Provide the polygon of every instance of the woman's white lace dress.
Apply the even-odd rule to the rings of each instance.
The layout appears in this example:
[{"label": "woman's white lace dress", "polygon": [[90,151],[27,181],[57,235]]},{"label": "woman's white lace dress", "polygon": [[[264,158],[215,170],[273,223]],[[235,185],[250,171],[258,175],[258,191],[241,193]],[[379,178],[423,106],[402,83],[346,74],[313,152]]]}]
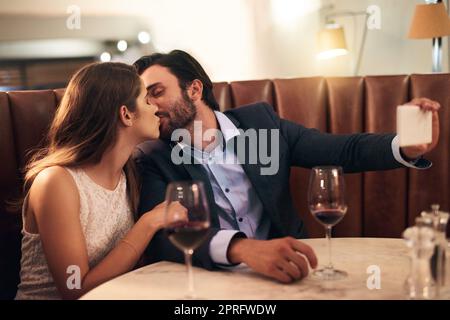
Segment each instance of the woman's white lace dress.
[{"label": "woman's white lace dress", "polygon": [[[127,196],[125,174],[123,173],[115,190],[108,190],[98,185],[81,169],[64,168],[72,175],[78,189],[80,201],[80,220],[86,244],[90,268],[97,264],[109,253],[131,228],[134,222]],[[22,232],[22,252],[20,277],[21,281],[18,287],[16,299],[57,299],[61,298],[49,271],[39,234],[27,233],[25,223]],[[26,197],[22,211],[23,218],[26,210],[27,202]]]}]

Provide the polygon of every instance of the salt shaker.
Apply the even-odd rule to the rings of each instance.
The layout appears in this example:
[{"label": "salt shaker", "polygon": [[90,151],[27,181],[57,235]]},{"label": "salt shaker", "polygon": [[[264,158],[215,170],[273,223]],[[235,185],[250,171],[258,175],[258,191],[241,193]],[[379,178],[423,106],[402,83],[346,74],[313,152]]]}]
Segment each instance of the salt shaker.
[{"label": "salt shaker", "polygon": [[406,229],[403,233],[403,237],[406,241],[406,245],[410,248],[410,259],[411,257],[410,273],[405,283],[406,295],[411,299],[432,299],[436,297],[436,286],[432,274],[430,260],[433,254],[435,247],[435,233],[432,228],[424,226],[416,226]]}]

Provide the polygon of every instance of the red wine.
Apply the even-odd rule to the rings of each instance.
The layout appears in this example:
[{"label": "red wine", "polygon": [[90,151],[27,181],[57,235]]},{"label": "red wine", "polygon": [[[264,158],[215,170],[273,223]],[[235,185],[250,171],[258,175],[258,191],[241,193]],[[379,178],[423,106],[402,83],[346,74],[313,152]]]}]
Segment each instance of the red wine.
[{"label": "red wine", "polygon": [[208,232],[208,226],[205,222],[192,221],[188,222],[176,222],[166,227],[166,231],[170,241],[177,247],[181,250],[188,250],[197,248],[202,242],[205,238]]},{"label": "red wine", "polygon": [[317,211],[313,212],[313,216],[321,223],[325,225],[329,225],[333,226],[335,225],[344,217],[345,211],[338,209],[324,209]]}]

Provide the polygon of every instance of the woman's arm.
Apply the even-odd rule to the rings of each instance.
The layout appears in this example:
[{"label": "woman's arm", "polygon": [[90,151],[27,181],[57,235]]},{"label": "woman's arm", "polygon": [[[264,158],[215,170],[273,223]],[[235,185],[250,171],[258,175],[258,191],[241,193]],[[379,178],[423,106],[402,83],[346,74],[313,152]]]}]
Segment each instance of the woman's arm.
[{"label": "woman's arm", "polygon": [[[143,215],[126,235],[122,241],[97,265],[90,270],[89,266],[85,238],[82,231],[79,214],[80,208],[78,191],[71,175],[61,167],[52,167],[42,171],[36,178],[30,191],[29,202],[29,207],[35,218],[50,272],[63,299],[75,299],[102,283],[126,272],[132,269],[156,231],[162,227],[165,204],[160,205],[150,212]],[[81,288],[70,289],[67,283],[72,273],[68,272],[68,266],[80,267]]]}]

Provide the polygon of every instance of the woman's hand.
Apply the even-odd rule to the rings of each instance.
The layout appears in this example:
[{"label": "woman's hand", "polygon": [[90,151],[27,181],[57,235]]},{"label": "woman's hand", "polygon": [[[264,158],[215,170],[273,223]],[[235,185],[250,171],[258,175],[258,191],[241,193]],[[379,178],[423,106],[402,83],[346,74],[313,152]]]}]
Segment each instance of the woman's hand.
[{"label": "woman's hand", "polygon": [[176,214],[177,218],[176,221],[180,220],[182,221],[188,219],[188,213],[187,209],[183,206],[178,201],[169,203],[171,204],[167,206],[167,201],[164,201],[156,206],[155,208],[145,213],[142,218],[146,220],[149,227],[151,229],[155,232],[165,227],[167,223],[166,220],[166,211],[170,212],[171,215]]}]

